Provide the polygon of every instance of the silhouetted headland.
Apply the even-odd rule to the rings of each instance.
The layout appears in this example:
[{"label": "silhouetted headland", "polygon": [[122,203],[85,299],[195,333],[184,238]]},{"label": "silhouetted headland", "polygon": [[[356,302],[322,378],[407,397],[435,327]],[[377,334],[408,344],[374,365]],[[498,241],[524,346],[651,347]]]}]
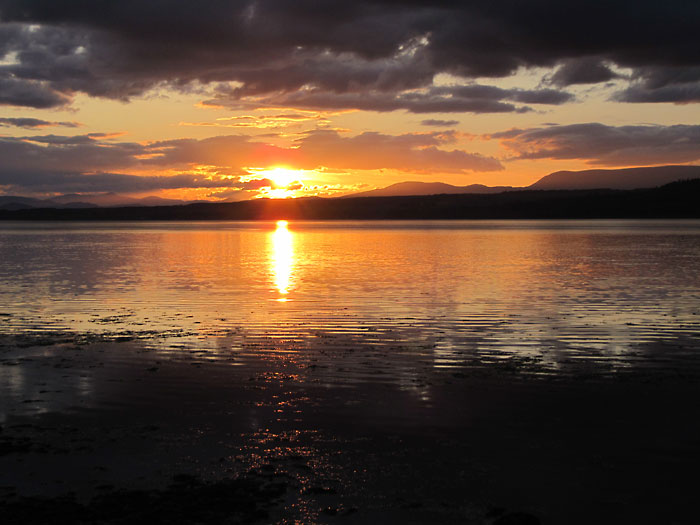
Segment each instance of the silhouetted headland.
[{"label": "silhouetted headland", "polygon": [[449,194],[424,196],[331,198],[260,199],[231,203],[200,203],[178,206],[154,206],[146,207],[1,210],[0,220],[275,220],[279,219],[300,220],[438,220],[461,219],[569,219],[622,218],[700,218],[700,179],[674,182],[657,188],[629,190],[542,190],[510,191],[494,194]]}]

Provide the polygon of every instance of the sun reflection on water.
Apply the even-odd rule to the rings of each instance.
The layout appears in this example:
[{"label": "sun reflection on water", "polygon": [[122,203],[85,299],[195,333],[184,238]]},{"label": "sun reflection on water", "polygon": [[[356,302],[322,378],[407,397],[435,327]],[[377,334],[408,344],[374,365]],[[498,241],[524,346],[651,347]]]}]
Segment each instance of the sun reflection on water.
[{"label": "sun reflection on water", "polygon": [[288,295],[292,285],[292,275],[294,267],[294,234],[288,230],[288,221],[281,220],[276,222],[276,229],[271,235],[271,252],[270,263],[275,286],[281,297],[276,300],[283,302],[288,301]]}]

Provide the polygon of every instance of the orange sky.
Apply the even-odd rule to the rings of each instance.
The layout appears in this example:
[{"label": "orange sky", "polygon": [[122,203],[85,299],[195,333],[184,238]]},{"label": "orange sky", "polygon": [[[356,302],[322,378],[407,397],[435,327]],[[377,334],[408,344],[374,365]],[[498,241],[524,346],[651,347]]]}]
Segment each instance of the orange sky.
[{"label": "orange sky", "polygon": [[[192,38],[202,65],[155,51],[171,37],[157,26],[168,17],[158,13],[151,34],[134,34],[125,22],[105,20],[99,12],[42,12],[40,7],[27,14],[5,9],[0,28],[15,36],[0,52],[0,127],[5,170],[0,169],[0,193],[48,196],[61,194],[113,192],[135,196],[154,195],[185,199],[235,200],[263,196],[339,195],[409,180],[470,184],[525,186],[554,171],[670,164],[694,164],[700,159],[700,94],[700,79],[690,55],[669,65],[642,42],[613,42],[593,54],[575,48],[578,26],[572,26],[572,47],[567,53],[527,35],[537,22],[523,27],[523,51],[505,46],[491,57],[466,55],[460,58],[440,47],[464,37],[441,27],[409,37],[371,33],[377,48],[367,48],[352,35],[341,43],[329,32],[316,35],[329,43],[308,44],[309,34],[297,31],[264,41],[253,31],[245,48],[258,59],[239,54],[244,43],[225,33],[216,36],[217,13],[213,7],[191,26],[183,25],[183,39]],[[297,16],[294,12],[259,1],[256,10],[270,9],[261,29]],[[370,23],[365,16],[371,2],[351,7],[355,31],[384,22],[383,15]],[[436,11],[442,17],[457,16],[468,22],[485,14],[467,8],[451,13]],[[260,12],[249,7],[240,12],[242,29],[255,24]],[[199,42],[198,25],[212,24],[211,41]],[[632,46],[640,54],[632,62],[617,51]],[[521,22],[504,14],[498,21],[505,28]],[[129,49],[145,38],[151,47]],[[172,1],[174,17],[182,3]],[[48,38],[67,41],[62,48]]]}]

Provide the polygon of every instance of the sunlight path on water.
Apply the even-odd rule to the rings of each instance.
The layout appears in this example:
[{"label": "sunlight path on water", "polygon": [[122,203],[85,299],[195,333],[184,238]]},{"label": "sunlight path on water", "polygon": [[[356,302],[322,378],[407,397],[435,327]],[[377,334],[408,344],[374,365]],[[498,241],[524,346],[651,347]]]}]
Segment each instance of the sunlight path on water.
[{"label": "sunlight path on water", "polygon": [[287,229],[288,223],[282,220],[277,222],[276,230],[271,236],[271,267],[275,283],[281,297],[276,300],[282,302],[286,302],[286,296],[290,290],[292,274],[294,265],[294,245],[293,234]]},{"label": "sunlight path on water", "polygon": [[[348,358],[348,367],[329,380],[346,382],[378,380],[376,370],[386,367],[384,380],[406,382],[405,372],[418,360],[440,369],[513,360],[532,362],[537,373],[563,373],[585,367],[587,362],[607,362],[612,370],[640,364],[649,345],[698,344],[700,291],[697,263],[700,258],[700,222],[570,221],[543,223],[522,221],[419,223],[145,223],[20,225],[4,224],[0,230],[0,247],[6,256],[0,262],[0,332],[5,340],[54,340],[79,334],[84,340],[137,338],[168,352],[189,346],[241,365],[264,354],[292,355],[309,360],[339,352]],[[380,364],[373,354],[393,357]]]}]

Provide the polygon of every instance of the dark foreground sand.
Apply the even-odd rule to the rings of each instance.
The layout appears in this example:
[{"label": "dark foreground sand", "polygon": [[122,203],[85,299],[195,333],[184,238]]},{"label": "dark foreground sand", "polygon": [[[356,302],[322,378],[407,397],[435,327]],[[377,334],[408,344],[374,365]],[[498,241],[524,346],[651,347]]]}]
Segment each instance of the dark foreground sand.
[{"label": "dark foreground sand", "polygon": [[177,334],[115,334],[104,336],[41,333],[0,339],[4,420],[0,424],[0,512],[3,523],[460,523],[490,524],[697,523],[700,519],[696,478],[700,468],[700,364],[697,338],[653,343],[620,363],[573,363],[556,371],[530,359],[473,357],[443,369],[409,345],[372,345],[320,333],[317,346],[270,339],[259,354],[220,335],[215,345],[178,340]]}]

